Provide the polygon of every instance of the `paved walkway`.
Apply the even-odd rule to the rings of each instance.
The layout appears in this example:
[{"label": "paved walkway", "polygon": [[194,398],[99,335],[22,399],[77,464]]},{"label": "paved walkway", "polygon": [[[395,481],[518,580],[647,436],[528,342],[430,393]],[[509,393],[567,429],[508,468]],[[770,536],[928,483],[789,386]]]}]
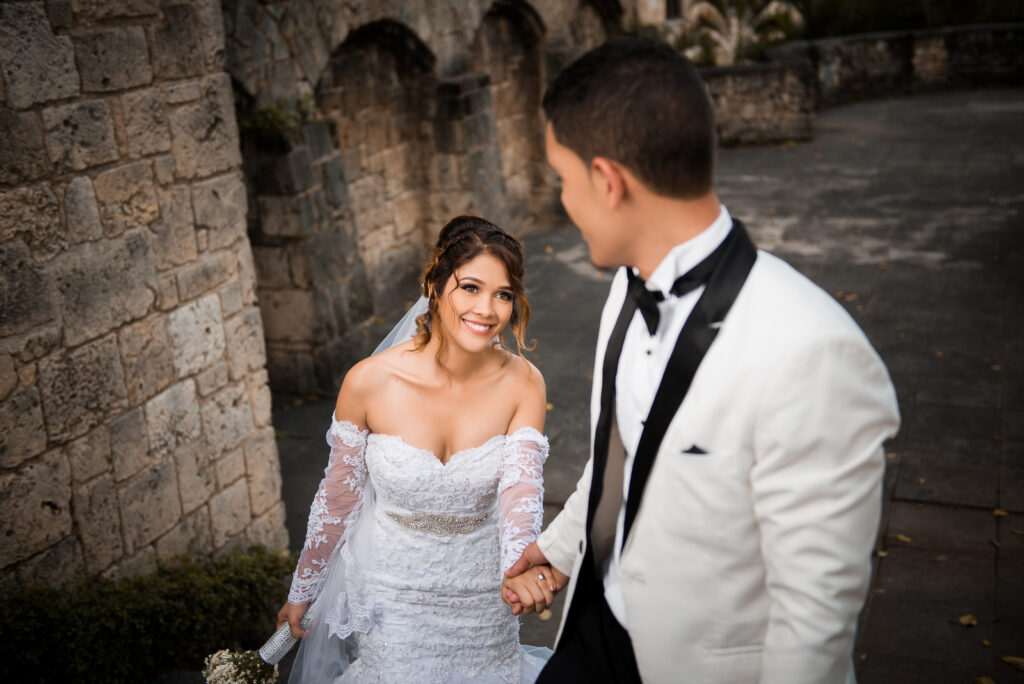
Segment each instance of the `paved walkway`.
[{"label": "paved walkway", "polygon": [[[813,140],[804,144],[725,150],[719,155],[718,186],[723,202],[750,227],[759,245],[783,257],[838,298],[862,326],[889,366],[901,403],[904,427],[888,447],[885,505],[872,592],[864,614],[855,655],[861,684],[965,683],[986,675],[998,683],[1024,681],[1024,673],[1000,661],[1003,656],[1024,656],[1024,330],[1024,90],[962,92],[858,104],[819,112]],[[572,489],[586,457],[589,389],[597,321],[610,278],[592,268],[575,229],[554,227],[527,235],[528,283],[534,313],[530,332],[540,341],[534,358],[546,376],[552,406],[547,427],[553,450],[546,471],[548,520]],[[309,501],[326,461],[323,436],[334,399],[310,403],[277,395],[274,408],[292,547],[301,547]],[[523,620],[522,641],[550,644],[557,621]]]}]

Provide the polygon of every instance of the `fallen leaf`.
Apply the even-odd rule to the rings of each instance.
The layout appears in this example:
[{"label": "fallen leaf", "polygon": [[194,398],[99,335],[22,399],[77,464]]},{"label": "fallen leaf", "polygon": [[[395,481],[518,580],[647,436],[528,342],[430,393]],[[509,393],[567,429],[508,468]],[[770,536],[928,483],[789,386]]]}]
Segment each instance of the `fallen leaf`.
[{"label": "fallen leaf", "polygon": [[841,299],[846,295],[846,291],[841,290],[834,292],[834,297],[837,299]]},{"label": "fallen leaf", "polygon": [[856,305],[855,309],[858,313],[864,311],[864,307],[865,306],[857,304],[859,305]]},{"label": "fallen leaf", "polygon": [[1024,535],[1024,529],[1013,529],[1012,532],[1016,535],[1021,536],[1019,535]]},{"label": "fallen leaf", "polygon": [[977,626],[978,622],[977,618],[972,614],[966,614],[959,617],[958,620],[959,624],[966,627],[969,626]]},{"label": "fallen leaf", "polygon": [[935,357],[938,358],[943,358],[944,354],[942,351],[936,351],[935,353]]},{"label": "fallen leaf", "polygon": [[998,541],[994,540],[989,540],[992,545],[996,548],[1000,548],[1000,545]]},{"label": "fallen leaf", "polygon": [[989,367],[991,371],[997,372],[1001,371],[1001,366],[999,365],[993,365]]},{"label": "fallen leaf", "polygon": [[319,401],[320,397],[316,395],[310,394],[308,394],[304,396],[305,401],[313,403]]},{"label": "fallen leaf", "polygon": [[878,594],[885,594],[886,590],[883,588],[877,588],[873,590],[873,593]]},{"label": "fallen leaf", "polygon": [[981,642],[983,646],[990,647],[991,647],[991,641],[988,639],[983,639]]},{"label": "fallen leaf", "polygon": [[1008,656],[1002,657],[1002,661],[1020,670],[1024,671],[1024,658],[1018,657]]},{"label": "fallen leaf", "polygon": [[555,251],[551,245],[546,245],[544,249],[545,253],[550,255]]},{"label": "fallen leaf", "polygon": [[935,556],[934,559],[937,562],[943,562],[947,560],[947,556],[943,554],[942,554]]},{"label": "fallen leaf", "polygon": [[922,477],[921,477],[919,478],[918,479],[918,483],[922,485],[926,483],[926,478]]},{"label": "fallen leaf", "polygon": [[897,534],[896,539],[901,542],[907,544],[912,543],[912,538],[903,534]]},{"label": "fallen leaf", "polygon": [[852,302],[856,301],[860,296],[856,293],[852,292],[844,295],[843,299],[847,302]]},{"label": "fallen leaf", "polygon": [[883,270],[887,269],[887,263],[885,262],[880,262],[876,265],[879,270]]},{"label": "fallen leaf", "polygon": [[862,652],[859,657],[862,661],[867,659],[867,654],[866,652]]},{"label": "fallen leaf", "polygon": [[280,439],[286,438],[289,434],[285,431],[281,430],[275,430],[275,438]]},{"label": "fallen leaf", "polygon": [[1006,510],[999,508],[993,510],[993,515],[996,517],[1005,517],[1009,515],[1009,514]]},{"label": "fallen leaf", "polygon": [[296,398],[292,403],[293,406],[296,407],[303,405],[304,401],[300,398]]},{"label": "fallen leaf", "polygon": [[878,550],[877,552],[876,550],[876,555],[881,558],[884,558],[888,556],[888,552],[884,550]]},{"label": "fallen leaf", "polygon": [[973,679],[973,684],[995,684],[994,680],[988,677],[980,676]]},{"label": "fallen leaf", "polygon": [[554,407],[555,406],[551,403],[550,402],[546,403],[546,409],[547,411],[551,411]]},{"label": "fallen leaf", "polygon": [[898,452],[888,452],[885,456],[889,459],[895,459],[899,456]]},{"label": "fallen leaf", "polygon": [[383,324],[385,321],[386,320],[382,317],[378,317],[374,320],[379,324]]},{"label": "fallen leaf", "polygon": [[537,615],[538,619],[542,621],[548,621],[552,616],[550,609],[545,609]]}]

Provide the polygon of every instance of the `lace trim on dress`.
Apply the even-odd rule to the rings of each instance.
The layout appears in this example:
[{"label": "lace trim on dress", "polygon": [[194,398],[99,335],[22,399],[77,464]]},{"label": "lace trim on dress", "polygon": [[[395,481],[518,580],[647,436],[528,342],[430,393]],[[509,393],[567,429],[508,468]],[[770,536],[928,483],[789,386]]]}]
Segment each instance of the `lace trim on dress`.
[{"label": "lace trim on dress", "polygon": [[370,430],[361,430],[354,424],[350,422],[342,420],[337,420],[332,412],[331,418],[332,422],[327,434],[329,444],[330,442],[330,437],[334,436],[346,446],[353,448],[363,447]]},{"label": "lace trim on dress", "polygon": [[501,507],[501,569],[506,571],[520,556],[525,548],[539,535],[543,519],[543,466],[549,454],[549,443],[546,437],[533,427],[525,426],[509,435],[508,446],[503,455],[498,488]]}]

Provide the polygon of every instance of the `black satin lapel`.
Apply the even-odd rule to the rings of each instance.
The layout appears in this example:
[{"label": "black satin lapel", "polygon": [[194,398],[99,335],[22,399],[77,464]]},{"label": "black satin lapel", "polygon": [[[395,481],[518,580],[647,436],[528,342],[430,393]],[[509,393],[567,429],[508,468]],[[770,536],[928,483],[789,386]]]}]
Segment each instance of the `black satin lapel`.
[{"label": "black satin lapel", "polygon": [[721,260],[712,273],[705,289],[682,329],[674,347],[645,424],[634,460],[626,505],[623,540],[624,547],[641,500],[646,483],[661,443],[671,422],[688,391],[697,370],[718,332],[718,327],[712,325],[723,321],[746,280],[757,257],[757,252],[742,223],[734,219],[732,229],[723,244],[724,249]]}]

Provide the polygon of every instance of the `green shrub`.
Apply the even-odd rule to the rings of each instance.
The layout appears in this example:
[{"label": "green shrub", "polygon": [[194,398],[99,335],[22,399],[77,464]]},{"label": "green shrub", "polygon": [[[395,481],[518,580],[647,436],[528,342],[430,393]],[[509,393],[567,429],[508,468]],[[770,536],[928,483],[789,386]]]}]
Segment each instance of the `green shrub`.
[{"label": "green shrub", "polygon": [[175,670],[202,670],[204,657],[221,648],[256,648],[273,632],[274,616],[287,597],[287,580],[295,564],[295,557],[282,557],[261,548],[215,560],[176,559],[150,575],[113,581],[91,578],[57,589],[41,587],[20,588],[10,587],[0,590],[0,681],[49,683],[100,682],[136,684],[155,681],[161,674]]}]

